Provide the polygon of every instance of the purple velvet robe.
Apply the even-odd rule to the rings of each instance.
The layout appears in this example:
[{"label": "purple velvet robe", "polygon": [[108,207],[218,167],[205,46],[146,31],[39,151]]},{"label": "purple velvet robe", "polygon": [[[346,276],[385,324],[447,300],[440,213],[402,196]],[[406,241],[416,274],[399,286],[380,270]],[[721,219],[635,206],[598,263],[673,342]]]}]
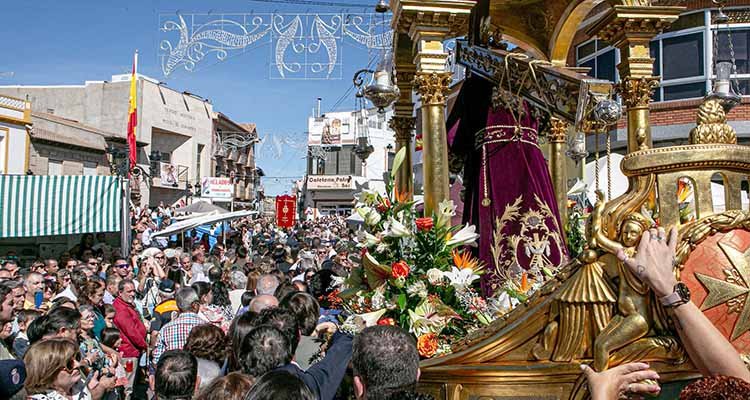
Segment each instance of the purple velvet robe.
[{"label": "purple velvet robe", "polygon": [[530,115],[528,104],[524,104],[525,112],[520,120],[519,129],[511,113],[502,107],[492,107],[492,85],[479,77],[470,77],[464,83],[455,106],[448,121],[451,156],[463,159],[464,181],[464,221],[476,225],[480,234],[478,256],[487,266],[488,272],[482,276],[482,288],[485,296],[492,296],[510,279],[518,283],[524,271],[532,281],[543,281],[567,260],[567,250],[554,192],[546,161],[538,144],[538,121]]}]

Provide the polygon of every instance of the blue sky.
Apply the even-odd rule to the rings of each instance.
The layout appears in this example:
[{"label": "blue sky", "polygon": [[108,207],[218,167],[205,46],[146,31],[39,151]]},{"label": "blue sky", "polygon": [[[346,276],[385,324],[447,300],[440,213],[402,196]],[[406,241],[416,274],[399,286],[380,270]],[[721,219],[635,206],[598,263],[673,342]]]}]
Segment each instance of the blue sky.
[{"label": "blue sky", "polygon": [[[264,45],[219,63],[210,56],[191,73],[179,70],[167,77],[163,76],[157,54],[160,40],[164,38],[159,31],[159,15],[180,13],[268,13],[276,11],[282,13],[321,13],[340,12],[346,9],[305,5],[291,5],[244,1],[212,0],[147,0],[116,1],[110,0],[30,0],[3,3],[3,22],[0,26],[0,42],[3,56],[0,60],[0,72],[14,72],[14,77],[0,77],[0,85],[21,84],[81,84],[86,80],[109,80],[111,75],[130,72],[133,50],[139,49],[139,72],[166,82],[172,88],[197,94],[212,101],[216,109],[238,122],[256,122],[261,138],[267,134],[289,136],[300,142],[306,142],[307,120],[318,96],[323,98],[323,112],[330,111],[334,103],[350,88],[353,73],[368,64],[368,50],[348,44],[343,45],[343,79],[330,81],[310,81],[269,79],[269,65],[272,61],[271,46]],[[280,159],[264,151],[258,163],[270,178],[265,180],[266,194],[275,195],[289,190],[291,183],[290,177],[304,175],[304,151],[283,151]],[[330,0],[339,3],[362,4],[361,8],[348,8],[348,12],[359,12],[375,4],[376,0]],[[354,105],[353,93],[338,109],[351,109]]]}]

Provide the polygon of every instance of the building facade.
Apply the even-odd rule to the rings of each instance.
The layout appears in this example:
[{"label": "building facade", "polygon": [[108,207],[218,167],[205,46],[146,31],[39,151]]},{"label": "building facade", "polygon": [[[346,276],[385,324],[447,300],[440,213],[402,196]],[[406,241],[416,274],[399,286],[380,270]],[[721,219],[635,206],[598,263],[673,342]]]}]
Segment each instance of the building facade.
[{"label": "building facade", "polygon": [[256,124],[252,123],[236,123],[224,114],[217,112],[214,118],[215,131],[214,138],[214,174],[218,177],[229,177],[233,179],[235,189],[234,198],[235,207],[247,209],[257,209],[258,205],[261,172],[257,167],[255,161],[255,145],[258,141],[258,134]]},{"label": "building facade", "polygon": [[391,167],[395,153],[394,133],[388,126],[388,122],[392,116],[392,110],[380,114],[375,108],[358,112],[337,112],[308,118],[308,143],[307,174],[304,184],[302,207],[304,215],[308,218],[315,218],[322,215],[350,215],[353,209],[355,194],[366,188],[385,193],[385,177]]},{"label": "building facade", "polygon": [[[728,1],[724,12],[729,18],[729,26],[722,24],[717,27],[715,19],[718,12],[711,0],[692,0],[681,2],[687,8],[674,23],[651,41],[650,55],[654,60],[654,76],[661,76],[661,84],[655,91],[651,105],[651,128],[655,147],[687,143],[687,132],[695,126],[697,109],[706,94],[711,91],[715,62],[735,60],[736,72],[732,75],[736,83],[735,90],[743,96],[741,104],[733,109],[727,116],[730,124],[737,130],[739,143],[750,144],[750,96],[750,49],[750,6],[740,1]],[[585,32],[609,8],[605,2],[593,8],[587,18],[579,27],[568,57],[568,66],[586,68],[590,76],[619,83],[619,74],[616,67],[621,59],[618,49],[597,38],[588,36]],[[616,131],[609,132],[614,152],[624,153],[626,146],[625,118],[619,121]],[[594,138],[589,138],[586,145],[591,153],[595,147]],[[602,135],[599,139],[602,150],[607,136]]]},{"label": "building facade", "polygon": [[0,95],[0,173],[5,174],[24,174],[28,171],[29,163],[30,131],[32,126],[31,109],[31,102],[14,97]]},{"label": "building facade", "polygon": [[[207,100],[193,94],[172,89],[153,79],[139,75],[137,83],[138,99],[137,154],[138,174],[132,189],[141,196],[134,199],[141,204],[154,206],[160,203],[173,204],[186,197],[192,187],[199,184],[200,178],[214,175],[212,168],[214,125],[214,106]],[[126,148],[130,75],[116,75],[109,81],[87,81],[82,85],[38,86],[0,86],[0,94],[27,99],[31,102],[33,111],[47,124],[56,119],[56,124],[60,126],[72,125],[68,121],[78,125],[77,129],[98,131],[105,138],[107,151],[117,149],[121,158]],[[67,167],[63,163],[63,173],[75,174],[79,168]],[[80,160],[90,168],[92,160]],[[43,166],[36,166],[36,172],[44,172]],[[112,160],[116,164],[122,163],[122,159]],[[53,133],[46,138],[55,138]]]}]

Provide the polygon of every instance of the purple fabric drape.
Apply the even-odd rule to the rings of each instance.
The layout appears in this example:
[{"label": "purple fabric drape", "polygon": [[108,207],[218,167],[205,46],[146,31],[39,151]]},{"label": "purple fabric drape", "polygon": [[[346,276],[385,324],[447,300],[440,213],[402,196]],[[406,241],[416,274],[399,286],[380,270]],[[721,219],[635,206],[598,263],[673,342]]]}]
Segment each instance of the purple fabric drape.
[{"label": "purple fabric drape", "polygon": [[526,272],[531,280],[546,280],[546,272],[554,272],[567,258],[567,250],[565,246],[554,191],[546,162],[538,144],[538,122],[530,115],[528,106],[524,104],[525,112],[517,123],[512,114],[502,107],[496,109],[490,104],[491,84],[479,78],[469,78],[462,89],[457,105],[448,122],[452,132],[451,151],[465,159],[464,170],[465,199],[464,220],[477,225],[480,234],[478,256],[487,266],[488,272],[482,277],[482,289],[486,296],[493,296],[509,278],[519,282],[521,272]]}]

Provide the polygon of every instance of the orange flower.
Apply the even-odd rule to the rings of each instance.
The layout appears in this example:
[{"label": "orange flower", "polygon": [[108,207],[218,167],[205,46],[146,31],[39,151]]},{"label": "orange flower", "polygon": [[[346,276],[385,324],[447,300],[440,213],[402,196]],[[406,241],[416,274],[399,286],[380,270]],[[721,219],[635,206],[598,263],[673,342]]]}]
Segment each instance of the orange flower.
[{"label": "orange flower", "polygon": [[478,259],[473,257],[470,252],[454,249],[452,253],[453,261],[456,267],[460,269],[471,269],[475,273],[480,274],[483,268],[483,267]]},{"label": "orange flower", "polygon": [[528,276],[526,272],[524,272],[522,273],[520,289],[522,293],[527,293],[529,289]]},{"label": "orange flower", "polygon": [[438,347],[438,342],[436,333],[428,333],[421,335],[418,339],[417,346],[419,353],[422,357],[429,358],[435,355],[437,351]]},{"label": "orange flower", "polygon": [[381,318],[377,323],[377,325],[395,325],[395,320],[392,318]]},{"label": "orange flower", "polygon": [[397,203],[405,203],[408,199],[408,192],[399,192],[398,190],[394,190],[394,198]]}]

